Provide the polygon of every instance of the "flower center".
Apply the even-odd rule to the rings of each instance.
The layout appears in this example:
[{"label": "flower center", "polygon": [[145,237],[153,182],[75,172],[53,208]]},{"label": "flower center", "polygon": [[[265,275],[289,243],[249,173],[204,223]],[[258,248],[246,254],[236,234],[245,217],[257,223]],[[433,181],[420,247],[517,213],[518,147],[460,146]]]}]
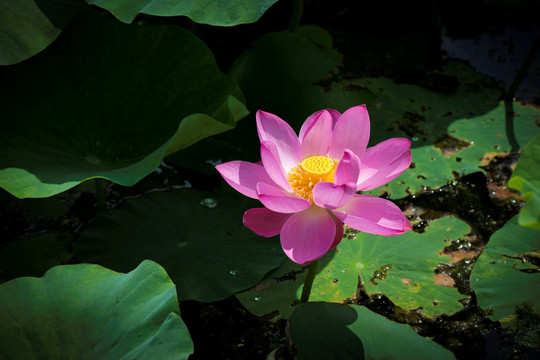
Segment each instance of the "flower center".
[{"label": "flower center", "polygon": [[318,183],[322,181],[329,182],[333,182],[338,162],[334,159],[326,156],[321,156],[317,155],[306,158],[288,172],[288,181],[291,185],[296,195],[312,202],[312,195],[313,187]]}]

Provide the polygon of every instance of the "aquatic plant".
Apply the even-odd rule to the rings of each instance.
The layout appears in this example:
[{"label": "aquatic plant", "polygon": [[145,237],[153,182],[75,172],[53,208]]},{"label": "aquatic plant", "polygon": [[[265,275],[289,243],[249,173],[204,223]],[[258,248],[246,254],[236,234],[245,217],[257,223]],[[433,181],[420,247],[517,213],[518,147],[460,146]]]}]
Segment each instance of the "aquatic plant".
[{"label": "aquatic plant", "polygon": [[361,195],[356,192],[374,189],[394,179],[409,167],[411,162],[410,141],[402,138],[394,138],[367,149],[370,129],[369,117],[365,106],[355,106],[341,114],[334,109],[317,111],[305,120],[298,137],[287,123],[275,115],[261,111],[256,114],[258,132],[261,143],[262,165],[241,161],[227,162],[216,167],[226,181],[243,195],[260,200],[265,207],[250,209],[244,215],[244,224],[257,234],[268,237],[280,235],[282,249],[292,261],[302,264],[317,260],[340,243],[343,236],[343,223],[355,229],[369,233],[383,235],[398,235],[410,230],[411,226],[398,207],[389,200],[367,195]]},{"label": "aquatic plant", "polygon": [[[538,105],[537,90],[524,82],[540,45],[531,32],[499,28],[514,15],[520,24],[538,13],[538,4],[519,11],[520,2],[488,1],[457,7],[435,1],[428,10],[422,2],[414,3],[304,1],[124,0],[19,0],[0,3],[0,269],[0,358],[200,359],[215,358],[253,359],[466,358],[533,358],[540,350],[540,273],[539,188],[540,110],[519,97]],[[510,71],[504,79],[498,63],[496,73],[485,73],[490,67],[449,50],[469,29],[469,45],[479,57],[488,34],[477,34],[486,23],[502,37],[485,61],[502,59]]]}]

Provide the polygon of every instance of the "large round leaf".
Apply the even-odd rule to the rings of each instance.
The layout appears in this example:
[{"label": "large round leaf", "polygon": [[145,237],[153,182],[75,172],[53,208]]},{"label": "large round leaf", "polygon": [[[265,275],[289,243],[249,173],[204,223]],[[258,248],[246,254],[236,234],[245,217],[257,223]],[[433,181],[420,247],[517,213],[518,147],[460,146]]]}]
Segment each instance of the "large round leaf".
[{"label": "large round leaf", "polygon": [[237,0],[222,1],[218,0],[179,0],[175,1],[165,0],[86,0],[87,3],[99,6],[108,10],[115,16],[122,21],[127,23],[131,23],[138,13],[161,16],[177,16],[181,15],[190,17],[194,22],[220,26],[232,26],[245,23],[249,23],[257,21],[270,6],[274,4],[278,0],[251,0],[249,1]]},{"label": "large round leaf", "polygon": [[[402,235],[391,237],[358,233],[356,239],[343,239],[335,252],[328,254],[320,260],[319,271],[313,283],[310,300],[341,302],[356,295],[359,276],[368,294],[382,293],[397,305],[407,310],[422,307],[426,315],[431,316],[444,313],[451,314],[463,308],[459,300],[465,297],[452,285],[435,276],[434,271],[441,262],[450,261],[439,254],[449,241],[463,237],[471,230],[463,221],[450,217],[433,221],[423,234],[419,234],[411,231]],[[237,295],[240,301],[251,311],[259,316],[277,310],[284,318],[290,314],[295,299],[299,299],[305,277],[305,268],[286,262],[281,268],[277,269],[252,289]]]},{"label": "large round leaf", "polygon": [[[458,172],[462,173],[469,173],[474,171],[478,171],[482,158],[487,155],[500,154],[511,151],[512,145],[506,129],[507,125],[507,110],[504,103],[500,103],[496,108],[482,116],[471,118],[465,118],[456,121],[450,125],[448,130],[451,135],[471,145],[457,152],[449,157],[449,161]],[[513,104],[513,119],[512,119],[516,141],[521,147],[525,146],[528,142],[540,133],[540,113],[539,109],[533,106],[524,105],[517,102]]]},{"label": "large round leaf", "polygon": [[180,317],[175,287],[163,269],[156,263],[145,261],[128,274],[120,274],[96,265],[85,264],[54,267],[41,278],[18,278],[0,286],[0,357],[7,359],[126,359],[186,359],[193,351],[193,345],[187,329]]},{"label": "large round leaf", "polygon": [[143,259],[151,259],[162,264],[178,287],[180,300],[191,299],[208,302],[220,300],[255,284],[269,271],[280,265],[285,257],[277,239],[261,238],[242,225],[242,215],[248,208],[258,205],[255,201],[232,192],[221,194],[184,189],[168,193],[151,193],[140,198],[125,201],[120,208],[99,213],[89,228],[82,232],[76,248],[76,257],[78,261],[97,263],[119,271],[131,268]]},{"label": "large round leaf", "polygon": [[[281,266],[267,274],[262,281],[252,288],[234,295],[253,315],[262,316],[278,311],[274,319],[285,318],[289,318],[295,306],[299,301],[301,297],[301,290],[307,274],[307,266],[303,267],[287,259]],[[319,276],[320,270],[325,268],[324,264],[335,254],[331,251],[319,260]]]},{"label": "large round leaf", "polygon": [[53,42],[76,13],[88,7],[83,0],[58,0],[54,1],[46,0],[19,0],[15,1],[0,1],[0,65],[11,65],[24,60],[40,52]]},{"label": "large round leaf", "polygon": [[[383,192],[388,192],[396,199],[419,191],[426,187],[436,188],[454,179],[456,174],[462,175],[480,170],[481,160],[484,156],[510,151],[512,147],[507,132],[507,111],[504,104],[499,101],[500,92],[489,78],[476,72],[470,67],[458,62],[449,62],[440,74],[450,84],[455,81],[455,87],[442,92],[412,84],[399,84],[387,78],[378,78],[358,79],[357,82],[366,86],[377,96],[376,106],[368,107],[372,124],[371,140],[371,145],[393,136],[406,137],[412,139],[412,155],[413,167],[393,181],[371,192],[377,195]],[[513,119],[515,135],[518,143],[523,145],[540,132],[537,124],[540,118],[540,112],[534,107],[514,103]]]},{"label": "large round leaf", "polygon": [[482,253],[476,262],[470,277],[471,288],[475,291],[480,305],[485,308],[493,307],[493,318],[507,325],[512,319],[516,307],[525,303],[531,307],[536,313],[540,313],[540,273],[538,269],[540,256],[539,252],[540,246],[540,231],[518,225],[518,215],[496,232],[492,236]]},{"label": "large round leaf", "polygon": [[233,128],[237,120],[246,115],[246,109],[235,97],[243,96],[230,79],[219,71],[209,49],[191,33],[174,26],[147,26],[125,25],[104,17],[88,13],[79,17],[68,27],[54,44],[40,54],[21,64],[0,68],[0,118],[0,186],[18,197],[46,197],[63,191],[89,178],[102,177],[123,185],[132,185],[155,169],[166,154],[179,150],[205,137]]},{"label": "large round leaf", "polygon": [[537,155],[540,154],[540,134],[528,143],[519,159],[518,163],[507,186],[518,189],[527,200],[527,203],[523,209],[521,209],[518,220],[520,225],[540,230],[540,160]]},{"label": "large round leaf", "polygon": [[349,107],[363,103],[368,99],[373,99],[369,91],[357,92],[344,92],[345,83],[337,83],[326,93],[323,87],[315,84],[325,79],[331,71],[341,64],[342,54],[319,45],[306,37],[288,32],[277,32],[266,34],[252,43],[251,48],[241,55],[233,65],[230,72],[231,76],[240,86],[252,111],[263,110],[276,114],[288,122],[298,130],[303,121],[312,113],[326,107],[336,108],[340,111],[344,111]]},{"label": "large round leaf", "polygon": [[[375,97],[368,90],[357,87],[345,80],[331,83],[327,88],[317,84],[325,79],[341,64],[342,54],[328,48],[332,45],[332,38],[326,30],[315,26],[301,26],[297,34],[286,32],[269,33],[254,41],[249,49],[236,60],[231,69],[230,75],[240,86],[247,98],[247,103],[252,113],[262,110],[274,113],[299,130],[302,123],[311,113],[327,107],[343,111],[353,106],[374,101]],[[198,144],[170,157],[169,160],[183,167],[202,172],[210,173],[214,172],[212,162],[242,159],[252,161],[260,160],[260,144],[258,140],[254,118],[253,121],[244,121],[233,131],[204,140]]]},{"label": "large round leaf", "polygon": [[397,305],[407,310],[422,307],[426,315],[431,316],[444,313],[451,314],[461,309],[463,305],[458,301],[466,296],[459,293],[452,283],[441,281],[434,272],[441,262],[450,262],[449,258],[444,257],[440,254],[449,241],[462,238],[471,231],[468,225],[454,217],[447,217],[430,222],[424,233],[420,234],[410,231],[402,235],[392,237],[358,233],[357,239],[344,239],[333,261],[317,280],[313,295],[314,300],[332,296],[332,287],[346,288],[352,298],[359,276],[368,294],[382,293]]},{"label": "large round leaf", "polygon": [[[378,195],[382,192],[388,192],[396,199],[418,191],[425,187],[435,188],[455,179],[455,174],[463,175],[482,170],[483,159],[498,154],[502,154],[511,150],[511,145],[506,135],[506,111],[504,103],[499,103],[497,107],[483,115],[466,118],[455,119],[452,123],[448,123],[445,132],[454,138],[446,146],[449,151],[446,155],[432,143],[413,143],[412,156],[414,167],[409,169],[393,181],[372,191],[371,194]],[[540,129],[537,124],[540,119],[540,111],[534,107],[514,103],[515,136],[520,144],[525,144],[535,136],[540,133]],[[375,121],[379,120],[380,113],[375,113],[372,117]],[[428,119],[424,126],[435,126],[436,122],[431,124]],[[443,129],[437,130],[443,135]],[[419,121],[420,127],[425,124]]]},{"label": "large round leaf", "polygon": [[370,359],[454,359],[453,354],[436,343],[415,333],[409,325],[394,323],[362,306],[325,303],[304,303],[295,308],[290,320],[290,336],[298,351],[298,359],[323,359],[327,360]]},{"label": "large round leaf", "polygon": [[389,133],[400,136],[407,135],[415,140],[413,147],[423,143],[432,144],[443,135],[448,133],[448,126],[455,120],[483,115],[498,106],[499,102],[500,92],[491,79],[478,73],[472,68],[460,62],[449,62],[438,75],[451,84],[455,82],[456,87],[440,91],[422,86],[404,83],[399,83],[387,78],[374,78],[358,79],[357,82],[364,85],[377,96],[377,106],[369,109],[372,121],[377,123],[378,127],[372,126],[371,140],[373,144],[377,143],[386,139]]},{"label": "large round leaf", "polygon": [[99,6],[106,9],[123,22],[131,23],[138,13],[162,16],[171,16],[184,15],[199,23],[222,26],[230,26],[257,21],[268,8],[278,0],[254,0],[247,2],[239,0],[225,2],[216,0],[181,0],[173,2],[166,0],[85,0],[18,0],[0,2],[0,65],[9,65],[17,63],[33,56],[41,51],[51,44],[74,16],[79,12],[89,8],[88,4]]}]

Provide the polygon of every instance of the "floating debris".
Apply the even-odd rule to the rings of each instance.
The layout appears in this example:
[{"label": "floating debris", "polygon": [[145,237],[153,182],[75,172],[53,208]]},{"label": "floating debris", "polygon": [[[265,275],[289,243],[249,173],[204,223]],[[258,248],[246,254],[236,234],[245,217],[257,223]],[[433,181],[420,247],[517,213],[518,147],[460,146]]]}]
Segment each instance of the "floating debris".
[{"label": "floating debris", "polygon": [[212,198],[205,198],[201,200],[200,205],[209,208],[215,208],[217,205],[217,200]]}]

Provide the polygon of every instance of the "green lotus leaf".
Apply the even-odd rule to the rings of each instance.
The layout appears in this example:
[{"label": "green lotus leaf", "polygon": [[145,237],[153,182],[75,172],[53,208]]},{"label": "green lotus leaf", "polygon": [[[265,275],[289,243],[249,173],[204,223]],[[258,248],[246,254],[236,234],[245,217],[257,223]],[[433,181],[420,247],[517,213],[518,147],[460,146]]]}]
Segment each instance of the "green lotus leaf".
[{"label": "green lotus leaf", "polygon": [[[218,163],[241,159],[247,161],[256,162],[260,160],[260,144],[255,125],[255,119],[252,117],[238,123],[237,127],[231,131],[207,138],[192,146],[174,154],[167,158],[167,161],[172,162],[184,168],[208,174],[215,174],[214,166]],[[333,83],[318,106],[321,108],[336,108],[342,111],[354,105],[370,102],[376,98],[367,90],[348,90],[351,86],[350,82],[346,81],[342,81]],[[253,113],[258,109],[252,107]],[[289,120],[284,116],[280,115],[285,120]],[[311,110],[315,111],[317,110],[314,106]]]},{"label": "green lotus leaf", "polygon": [[238,0],[225,2],[216,0],[181,0],[174,2],[167,0],[85,0],[18,0],[16,1],[1,1],[0,6],[0,65],[12,65],[27,59],[40,52],[52,43],[77,13],[90,9],[89,5],[95,5],[108,10],[119,19],[126,23],[131,23],[139,13],[162,16],[189,16],[194,22],[220,26],[230,26],[257,21],[269,7],[273,5],[278,0],[254,0],[247,2]]},{"label": "green lotus leaf", "polygon": [[302,304],[296,307],[290,319],[290,338],[298,350],[297,359],[310,359],[345,360],[353,359],[454,359],[453,354],[430,339],[420,336],[408,325],[395,323],[361,306],[314,302]]},{"label": "green lotus leaf", "polygon": [[0,186],[19,198],[50,196],[70,188],[85,180],[98,177],[105,178],[122,185],[132,185],[154,170],[166,155],[190,145],[201,139],[233,128],[238,120],[247,114],[247,110],[239,100],[243,98],[237,86],[225,75],[220,72],[209,49],[192,34],[176,26],[151,26],[125,25],[111,19],[91,13],[80,14],[65,30],[55,43],[38,55],[20,64],[0,68],[0,118]]},{"label": "green lotus leaf", "polygon": [[15,1],[0,1],[0,65],[11,65],[22,61],[36,54],[44,49],[56,39],[62,30],[77,13],[89,7],[83,0],[19,0]]},{"label": "green lotus leaf", "polygon": [[81,233],[75,252],[76,259],[81,262],[97,263],[118,271],[125,271],[144,259],[150,259],[160,263],[167,271],[179,289],[179,298],[183,300],[190,299],[207,302],[217,301],[254,285],[267,273],[281,264],[285,256],[278,240],[261,238],[243,225],[242,216],[247,209],[257,206],[257,202],[229,190],[223,193],[182,189],[167,193],[155,192],[136,199],[127,200],[118,208],[98,213],[89,227]]},{"label": "green lotus leaf", "polygon": [[349,81],[331,82],[328,87],[323,87],[319,83],[328,79],[342,63],[342,54],[331,49],[332,41],[331,35],[324,29],[312,26],[301,26],[297,34],[286,32],[267,33],[252,43],[250,48],[237,59],[231,68],[230,74],[246,95],[248,105],[252,111],[263,110],[278,115],[298,131],[301,125],[310,114],[321,109],[328,108],[344,111],[350,107],[376,100],[371,92]]},{"label": "green lotus leaf", "polygon": [[[438,264],[449,260],[438,253],[447,245],[447,241],[460,238],[470,232],[470,228],[463,222],[452,217],[432,221],[424,233],[420,234],[411,231],[402,235],[391,237],[358,233],[356,240],[344,238],[334,253],[330,253],[320,259],[319,270],[313,284],[310,301],[320,301],[341,302],[356,295],[359,276],[368,294],[382,293],[397,305],[406,310],[421,307],[426,315],[431,316],[444,313],[451,314],[463,308],[459,300],[465,297],[450,283],[445,283],[443,278],[436,277],[434,271]],[[300,298],[307,268],[285,262],[282,267],[269,274],[263,281],[249,290],[236,295],[246,308],[257,315],[263,315],[278,309],[282,317],[288,317],[296,300]]]},{"label": "green lotus leaf", "polygon": [[423,144],[433,144],[443,135],[449,133],[448,126],[457,120],[482,115],[496,107],[499,103],[500,91],[495,87],[490,79],[477,73],[471,68],[459,62],[449,62],[440,76],[449,76],[460,84],[454,89],[442,92],[417,85],[402,83],[397,83],[387,78],[368,78],[355,80],[365,86],[377,96],[376,106],[368,107],[373,126],[370,139],[372,145],[393,136],[405,136],[413,139],[413,147],[417,147]]},{"label": "green lotus leaf", "polygon": [[451,314],[461,309],[463,305],[458,301],[465,297],[450,283],[446,283],[435,276],[434,271],[441,262],[449,262],[449,258],[441,257],[440,252],[448,245],[448,241],[461,238],[470,232],[470,228],[464,222],[453,217],[447,217],[431,222],[424,233],[420,234],[410,231],[402,235],[391,237],[358,233],[356,240],[344,239],[332,261],[316,280],[312,292],[314,300],[321,300],[330,296],[337,289],[350,297],[354,296],[359,275],[367,294],[382,293],[397,305],[406,310],[421,307],[428,316],[445,313]]},{"label": "green lotus leaf", "polygon": [[[415,168],[410,168],[396,179],[370,192],[371,194],[378,195],[383,192],[389,192],[393,198],[399,198],[411,193],[415,193],[425,187],[435,188],[455,178],[454,174],[463,175],[482,170],[479,166],[486,165],[485,161],[494,155],[503,154],[511,150],[511,146],[506,134],[506,109],[502,102],[497,107],[482,115],[473,117],[456,119],[447,125],[446,133],[456,139],[454,144],[451,139],[449,147],[450,153],[445,155],[431,143],[413,143],[412,158]],[[540,129],[537,124],[540,119],[540,111],[534,107],[514,103],[514,130],[518,143],[525,144],[535,136],[540,133]],[[383,119],[375,118],[377,122]],[[377,113],[371,117],[380,115]]]},{"label": "green lotus leaf", "polygon": [[0,248],[0,281],[5,281],[16,277],[25,276],[41,276],[50,268],[68,261],[71,257],[70,251],[73,240],[73,235],[68,233],[51,233],[41,233],[29,235],[23,238],[8,243]]},{"label": "green lotus leaf", "polygon": [[513,319],[516,307],[526,303],[538,314],[540,314],[540,275],[538,268],[540,257],[540,231],[518,225],[518,216],[516,216],[492,235],[488,243],[476,262],[470,277],[471,288],[475,291],[479,305],[485,308],[491,307],[493,311],[493,319],[500,320],[503,325],[509,325]]},{"label": "green lotus leaf", "polygon": [[508,186],[516,189],[520,191],[527,201],[525,207],[521,209],[518,220],[520,225],[540,230],[540,160],[537,158],[540,153],[540,135],[538,135],[526,145],[512,174],[512,176],[508,182]]},{"label": "green lotus leaf", "polygon": [[[353,106],[374,101],[375,98],[371,92],[348,81],[336,81],[325,87],[315,84],[326,79],[341,63],[342,55],[328,48],[332,42],[330,34],[324,29],[313,26],[301,26],[297,35],[287,32],[269,33],[254,41],[251,47],[236,60],[231,69],[230,75],[240,86],[247,97],[247,103],[253,115],[258,110],[264,110],[275,114],[289,123],[298,131],[303,121],[312,113],[324,108],[332,108],[343,111]],[[216,173],[212,164],[233,160],[260,161],[260,148],[254,116],[248,121],[242,121],[235,130],[207,139],[172,156],[167,159],[182,167],[205,173]]]},{"label": "green lotus leaf", "polygon": [[[235,295],[240,302],[252,313],[257,316],[263,316],[275,311],[279,312],[274,319],[285,318],[289,318],[301,296],[301,291],[307,272],[307,266],[303,267],[287,259],[282,265],[266,275],[263,280],[252,288]],[[334,253],[328,253],[319,260],[319,272],[317,276],[321,273],[320,269],[325,267],[321,264],[327,263]]]},{"label": "green lotus leaf", "polygon": [[[378,97],[375,106],[368,107],[372,123],[371,146],[390,137],[407,137],[412,140],[413,167],[393,181],[371,192],[375,196],[387,191],[393,198],[398,198],[421,191],[426,187],[434,188],[443,185],[457,176],[481,170],[481,159],[496,153],[503,153],[510,150],[511,146],[506,135],[506,110],[504,104],[499,101],[500,92],[489,78],[476,72],[471,68],[460,62],[450,62],[439,75],[456,81],[455,87],[442,92],[411,84],[399,84],[387,78],[375,78],[359,79],[354,82],[364,85]],[[523,145],[540,132],[536,123],[540,117],[540,113],[536,108],[514,103],[514,125],[517,141]]]},{"label": "green lotus leaf", "polygon": [[34,358],[51,359],[186,359],[193,351],[193,346],[188,330],[179,315],[179,309],[175,286],[161,267],[154,262],[144,261],[134,270],[126,274],[117,273],[97,265],[86,264],[57,266],[48,271],[42,278],[18,278],[0,285],[0,357],[6,359],[30,359]]},{"label": "green lotus leaf", "polygon": [[333,48],[333,40],[331,34],[325,29],[315,25],[305,25],[299,27],[296,33],[307,38],[317,44],[326,48],[331,49]]},{"label": "green lotus leaf", "polygon": [[269,7],[273,5],[278,0],[252,0],[247,2],[240,0],[227,1],[211,0],[179,0],[175,1],[165,0],[86,0],[87,3],[101,7],[108,10],[120,20],[126,23],[131,23],[139,13],[160,16],[187,16],[196,22],[206,24],[220,26],[232,26],[245,23],[249,23],[257,21]]},{"label": "green lotus leaf", "polygon": [[[483,157],[499,154],[508,153],[512,147],[507,135],[506,128],[506,111],[504,103],[500,103],[498,107],[482,116],[468,119],[464,118],[454,122],[450,125],[448,130],[450,134],[458,139],[468,143],[471,145],[464,148],[449,157],[449,161],[458,172],[463,173],[467,173],[478,170]],[[515,136],[518,143],[523,146],[540,133],[540,128],[538,124],[540,121],[540,110],[536,107],[524,105],[516,102],[513,104],[514,120],[513,118]]]},{"label": "green lotus leaf", "polygon": [[277,115],[288,122],[298,130],[303,121],[312,113],[325,107],[325,92],[323,87],[314,84],[326,78],[330,72],[342,63],[342,54],[319,45],[303,36],[287,32],[266,33],[251,44],[251,48],[241,55],[232,66],[230,74],[246,95],[247,101],[252,111],[263,110]]}]

